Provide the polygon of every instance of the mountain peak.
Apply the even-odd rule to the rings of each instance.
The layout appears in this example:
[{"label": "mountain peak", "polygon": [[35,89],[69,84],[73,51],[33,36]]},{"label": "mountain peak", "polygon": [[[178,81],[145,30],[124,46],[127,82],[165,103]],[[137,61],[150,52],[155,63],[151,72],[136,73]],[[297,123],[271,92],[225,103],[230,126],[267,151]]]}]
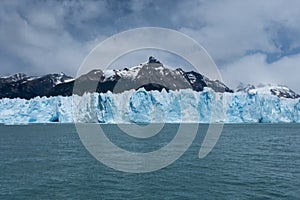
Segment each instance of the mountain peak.
[{"label": "mountain peak", "polygon": [[162,63],[155,58],[156,57],[150,56],[148,59],[148,64],[153,63],[161,64]]}]

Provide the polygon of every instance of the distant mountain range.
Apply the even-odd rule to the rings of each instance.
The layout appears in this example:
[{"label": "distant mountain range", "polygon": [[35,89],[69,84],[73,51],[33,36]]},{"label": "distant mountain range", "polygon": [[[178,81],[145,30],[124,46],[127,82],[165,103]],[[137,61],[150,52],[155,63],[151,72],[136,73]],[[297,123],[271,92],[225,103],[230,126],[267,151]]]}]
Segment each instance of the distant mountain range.
[{"label": "distant mountain range", "polygon": [[[218,80],[211,80],[203,75],[194,71],[189,71],[187,72],[179,68],[174,70],[164,67],[164,65],[153,57],[149,57],[148,62],[129,68],[125,68],[121,70],[93,70],[75,79],[62,73],[60,74],[50,74],[43,76],[37,77],[19,73],[14,75],[0,78],[0,98],[19,98],[30,99],[39,96],[70,96],[74,94],[82,95],[86,92],[95,92],[104,93],[110,91],[114,93],[120,93],[127,90],[143,88],[147,90],[156,90],[160,91],[164,89],[168,91],[190,88],[196,91],[203,91],[204,87],[208,87],[217,92],[228,92],[233,93],[234,91]],[[252,93],[250,92],[270,93],[279,97],[290,98],[299,98],[300,96],[288,88],[283,86],[273,86],[269,85],[256,87],[252,85],[240,85],[236,90],[236,92],[243,92]],[[73,88],[76,80],[76,88],[74,91]]]},{"label": "distant mountain range", "polygon": [[19,73],[14,75],[0,78],[0,98],[15,98],[19,97],[20,98],[29,99],[33,98],[37,96],[49,96],[49,95],[53,88],[60,84],[65,84],[69,81],[74,81],[73,78],[62,73],[60,74],[50,74],[43,76],[38,77],[36,76],[29,76],[25,74]]},{"label": "distant mountain range", "polygon": [[286,98],[290,98],[295,99],[300,97],[300,95],[295,92],[289,88],[285,86],[278,85],[264,84],[260,84],[257,86],[256,86],[249,84],[245,85],[241,83],[236,89],[235,92],[243,92],[251,94],[257,93],[262,94],[271,94],[280,97]]}]

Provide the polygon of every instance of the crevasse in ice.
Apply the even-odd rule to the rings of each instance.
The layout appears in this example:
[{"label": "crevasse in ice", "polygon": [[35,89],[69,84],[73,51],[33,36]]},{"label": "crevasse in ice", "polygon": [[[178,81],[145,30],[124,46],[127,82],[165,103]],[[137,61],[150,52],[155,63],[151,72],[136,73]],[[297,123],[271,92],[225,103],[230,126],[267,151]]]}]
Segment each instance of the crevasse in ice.
[{"label": "crevasse in ice", "polygon": [[295,99],[279,98],[276,96],[267,94],[227,93],[216,93],[209,89],[206,89],[202,92],[196,92],[189,89],[177,91],[146,91],[143,89],[133,90],[119,94],[105,93],[88,93],[81,96],[74,95],[69,97],[55,96],[57,97],[38,97],[30,100],[18,99],[9,99],[5,98],[0,100],[0,123],[10,124],[37,123],[48,123],[52,122],[69,123],[79,122],[86,123],[128,123],[135,122],[156,123],[169,122],[167,123],[195,122],[208,123],[213,122],[236,123],[255,123],[259,122],[266,123],[293,122],[300,122],[300,99]]}]

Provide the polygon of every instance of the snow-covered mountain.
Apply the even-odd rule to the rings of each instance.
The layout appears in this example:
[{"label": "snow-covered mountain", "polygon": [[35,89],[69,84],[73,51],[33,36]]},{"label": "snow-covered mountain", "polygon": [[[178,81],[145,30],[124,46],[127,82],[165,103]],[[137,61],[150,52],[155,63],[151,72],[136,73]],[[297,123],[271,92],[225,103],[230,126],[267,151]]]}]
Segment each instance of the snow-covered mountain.
[{"label": "snow-covered mountain", "polygon": [[257,86],[256,86],[249,84],[245,85],[241,83],[236,89],[235,92],[242,92],[250,94],[269,94],[274,95],[278,97],[284,98],[288,98],[295,99],[300,97],[300,95],[295,92],[286,86],[266,84],[260,84]]},{"label": "snow-covered mountain", "polygon": [[23,73],[17,73],[17,74],[9,76],[1,77],[0,78],[0,84],[13,83],[17,82],[21,80],[26,80],[30,77]]}]

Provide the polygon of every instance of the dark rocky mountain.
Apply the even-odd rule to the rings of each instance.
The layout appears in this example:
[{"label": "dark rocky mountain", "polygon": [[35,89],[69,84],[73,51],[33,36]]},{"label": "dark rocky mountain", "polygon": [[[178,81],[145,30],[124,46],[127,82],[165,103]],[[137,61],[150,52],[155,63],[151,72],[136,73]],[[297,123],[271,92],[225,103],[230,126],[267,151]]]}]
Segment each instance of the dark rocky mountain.
[{"label": "dark rocky mountain", "polygon": [[[60,74],[49,74],[41,77],[31,76],[20,73],[10,76],[0,78],[0,98],[22,98],[29,99],[38,96],[58,96],[56,95],[68,96],[75,94],[81,95],[87,92],[100,92],[104,93],[110,91],[114,93],[119,93],[127,90],[143,88],[149,91],[152,90],[177,90],[190,88],[196,91],[203,91],[204,87],[208,87],[217,92],[233,92],[232,90],[219,80],[212,80],[199,73],[192,71],[186,72],[180,68],[174,70],[164,67],[164,65],[153,57],[149,57],[148,62],[129,68],[125,68],[121,70],[93,70],[75,79],[62,73]],[[270,94],[284,98],[300,98],[300,96],[286,86],[270,85],[259,85],[257,86],[240,84],[235,91],[236,92],[266,94]]]},{"label": "dark rocky mountain", "polygon": [[62,73],[60,74],[50,74],[43,76],[39,77],[33,76],[28,76],[25,74],[19,73],[14,75],[0,78],[0,98],[18,98],[16,97],[28,99],[38,96],[47,96],[52,88],[61,83],[66,83],[67,81],[71,81],[74,79],[73,78]]},{"label": "dark rocky mountain", "polygon": [[0,78],[0,98],[16,98],[16,97],[28,99],[38,96],[58,96],[56,95],[68,96],[75,94],[81,95],[87,92],[105,92],[110,91],[115,93],[119,93],[127,90],[143,88],[147,90],[177,90],[190,88],[196,91],[202,91],[204,87],[209,87],[218,92],[234,92],[223,83],[217,80],[211,80],[197,72],[192,71],[186,72],[179,68],[174,70],[164,67],[164,65],[153,57],[149,57],[148,62],[131,68],[125,68],[121,70],[93,70],[77,78],[76,80],[63,74],[51,74],[40,77],[33,77],[22,74],[17,74],[12,76]]},{"label": "dark rocky mountain", "polygon": [[94,70],[76,79],[76,87],[74,87],[75,80],[67,83],[60,84],[50,90],[49,96],[54,96],[59,95],[68,96],[73,93],[76,94],[81,95],[85,92],[104,92],[110,91],[114,93],[119,93],[127,90],[143,88],[149,91],[152,90],[156,90],[160,91],[164,89],[167,91],[172,90],[177,90],[190,88],[196,91],[202,91],[204,87],[210,87],[217,92],[234,92],[224,84],[217,80],[213,81],[194,71],[186,72],[179,68],[174,70],[164,67],[162,63],[153,57],[149,57],[148,62],[131,68],[125,68],[121,70],[108,70],[104,71],[100,70]]}]

